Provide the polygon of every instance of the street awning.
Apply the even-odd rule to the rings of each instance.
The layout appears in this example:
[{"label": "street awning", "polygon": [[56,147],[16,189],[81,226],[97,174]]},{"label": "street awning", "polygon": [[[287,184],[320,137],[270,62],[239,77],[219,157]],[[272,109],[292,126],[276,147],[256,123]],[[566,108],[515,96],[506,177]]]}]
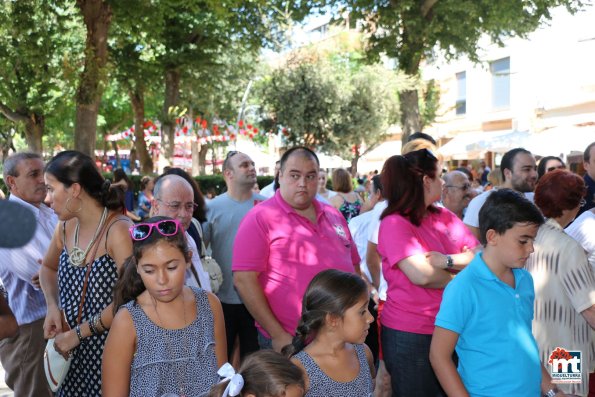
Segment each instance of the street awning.
[{"label": "street awning", "polygon": [[527,131],[500,130],[498,131],[476,131],[457,134],[453,139],[438,149],[438,152],[447,160],[481,159],[488,152],[503,153],[515,147],[523,147],[531,134]]},{"label": "street awning", "polygon": [[583,152],[590,143],[595,142],[595,125],[589,125],[587,126],[560,126],[548,129],[531,135],[528,139],[525,147],[535,155],[546,156],[558,156],[563,157],[573,152]]}]

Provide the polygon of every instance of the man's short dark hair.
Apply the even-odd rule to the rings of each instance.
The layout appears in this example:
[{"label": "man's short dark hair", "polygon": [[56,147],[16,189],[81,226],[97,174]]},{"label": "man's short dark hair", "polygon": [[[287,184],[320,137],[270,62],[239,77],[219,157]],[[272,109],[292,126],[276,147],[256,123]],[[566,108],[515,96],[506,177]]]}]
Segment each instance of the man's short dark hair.
[{"label": "man's short dark hair", "polygon": [[595,142],[591,142],[593,143],[589,144],[584,152],[583,157],[584,162],[590,162],[590,156],[591,158],[590,152],[593,147],[595,147]]},{"label": "man's short dark hair", "polygon": [[434,138],[428,134],[418,131],[412,134],[408,137],[407,142],[410,142],[416,139],[422,139],[426,140],[430,142],[434,145],[436,145],[436,142]]},{"label": "man's short dark hair", "polygon": [[479,214],[479,229],[480,233],[479,240],[485,246],[487,242],[486,234],[488,230],[493,229],[500,235],[504,234],[508,230],[512,228],[519,223],[540,225],[544,223],[543,216],[537,207],[522,194],[510,189],[499,189],[491,193],[481,208]]},{"label": "man's short dark hair", "polygon": [[280,170],[283,171],[285,167],[285,165],[291,155],[296,154],[306,157],[311,157],[316,163],[318,168],[320,168],[320,163],[318,158],[314,151],[306,147],[302,146],[297,146],[292,148],[291,148],[285,152],[282,156],[280,160]]},{"label": "man's short dark hair", "polygon": [[533,154],[527,150],[523,148],[514,148],[505,153],[501,161],[500,167],[502,174],[502,182],[506,181],[505,169],[509,169],[512,173],[513,170],[515,159],[518,153],[525,153],[531,155]]}]

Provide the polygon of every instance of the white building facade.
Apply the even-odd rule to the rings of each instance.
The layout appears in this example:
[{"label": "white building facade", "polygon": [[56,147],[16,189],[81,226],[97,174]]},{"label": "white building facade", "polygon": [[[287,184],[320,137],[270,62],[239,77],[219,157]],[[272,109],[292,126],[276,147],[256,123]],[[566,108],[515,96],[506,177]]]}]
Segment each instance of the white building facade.
[{"label": "white building facade", "polygon": [[502,153],[513,147],[522,146],[541,156],[549,155],[564,156],[584,149],[588,143],[595,141],[595,23],[595,7],[591,7],[572,16],[563,8],[553,10],[551,21],[534,32],[526,39],[511,38],[504,41],[504,48],[485,42],[480,53],[480,65],[464,59],[448,63],[436,60],[423,66],[423,78],[427,80],[433,79],[439,84],[441,92],[439,118],[424,131],[444,141],[454,138],[440,149],[447,159],[493,159],[489,153]]}]

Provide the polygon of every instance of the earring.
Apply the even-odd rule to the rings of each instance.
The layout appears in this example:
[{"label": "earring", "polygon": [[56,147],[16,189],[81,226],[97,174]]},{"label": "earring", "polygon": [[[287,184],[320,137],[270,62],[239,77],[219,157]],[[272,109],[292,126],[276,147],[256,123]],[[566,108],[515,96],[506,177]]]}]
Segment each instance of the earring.
[{"label": "earring", "polygon": [[70,198],[67,198],[65,207],[67,211],[73,214],[75,214],[81,211],[82,207],[82,201],[80,198],[76,197],[73,198],[77,198],[75,199],[79,200],[79,207],[78,209],[74,211],[69,208],[69,205],[73,197],[68,197]]}]

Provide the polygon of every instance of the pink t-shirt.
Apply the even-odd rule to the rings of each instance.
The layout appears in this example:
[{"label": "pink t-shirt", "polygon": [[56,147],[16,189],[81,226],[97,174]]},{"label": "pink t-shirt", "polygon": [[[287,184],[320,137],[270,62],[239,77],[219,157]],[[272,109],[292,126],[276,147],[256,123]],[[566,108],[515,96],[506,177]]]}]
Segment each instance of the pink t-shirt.
[{"label": "pink t-shirt", "polygon": [[[301,215],[286,203],[278,190],[274,197],[254,207],[243,219],[239,227],[234,244],[232,264],[232,271],[254,271],[260,273],[258,279],[273,313],[286,332],[294,335],[301,313],[302,299],[308,284],[317,273],[332,268],[352,273],[360,261],[356,246],[353,241],[344,217],[333,207],[314,200],[317,217],[317,226]],[[257,322],[257,326],[265,336],[269,336],[266,332]]]},{"label": "pink t-shirt", "polygon": [[454,254],[461,253],[465,246],[472,250],[479,244],[477,240],[458,217],[447,209],[439,208],[439,213],[431,213],[425,217],[419,227],[414,226],[407,218],[397,214],[393,214],[386,217],[381,221],[379,235],[378,250],[382,258],[382,270],[388,284],[387,299],[382,312],[382,323],[390,328],[402,331],[420,334],[432,334],[434,329],[434,322],[442,299],[443,289],[431,289],[414,285],[400,269],[396,263],[413,255],[424,254],[430,251],[435,251],[445,254]]}]

